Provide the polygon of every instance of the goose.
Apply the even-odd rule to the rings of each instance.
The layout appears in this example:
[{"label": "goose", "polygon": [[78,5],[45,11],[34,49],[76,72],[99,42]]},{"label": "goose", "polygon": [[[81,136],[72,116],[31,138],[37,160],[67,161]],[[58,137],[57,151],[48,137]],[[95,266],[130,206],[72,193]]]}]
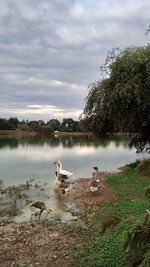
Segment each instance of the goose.
[{"label": "goose", "polygon": [[69,192],[72,187],[70,183],[68,182],[64,182],[62,183],[61,183],[60,187],[62,190],[63,195],[64,194],[68,192]]},{"label": "goose", "polygon": [[100,180],[98,179],[94,180],[90,185],[90,190],[91,192],[95,192],[99,191],[99,190],[101,187]]},{"label": "goose", "polygon": [[96,174],[97,174],[99,170],[98,167],[94,166],[92,169],[92,174],[93,178],[94,178]]},{"label": "goose", "polygon": [[67,179],[71,177],[71,176],[74,174],[66,170],[64,170],[62,169],[62,165],[61,161],[57,161],[53,163],[56,165],[57,171],[59,174],[59,176],[60,174],[63,179]]},{"label": "goose", "polygon": [[61,195],[66,193],[65,192],[65,190],[61,187],[63,186],[61,186],[64,181],[65,180],[62,180],[60,175],[59,175],[58,171],[55,171],[55,181],[53,187],[53,189],[57,195],[57,196],[59,199]]},{"label": "goose", "polygon": [[38,201],[34,202],[30,207],[31,211],[31,216],[30,221],[32,221],[32,217],[34,216],[38,216],[39,217],[39,221],[41,216],[41,215],[44,210],[48,211],[47,212],[47,214],[52,212],[52,211],[51,209],[47,210],[45,203],[42,201]]},{"label": "goose", "polygon": [[66,180],[62,177],[64,176],[58,173],[60,172],[56,171],[55,174],[56,179],[55,180],[54,187],[54,191],[57,193],[61,194],[65,194],[71,187],[71,183],[64,181]]}]

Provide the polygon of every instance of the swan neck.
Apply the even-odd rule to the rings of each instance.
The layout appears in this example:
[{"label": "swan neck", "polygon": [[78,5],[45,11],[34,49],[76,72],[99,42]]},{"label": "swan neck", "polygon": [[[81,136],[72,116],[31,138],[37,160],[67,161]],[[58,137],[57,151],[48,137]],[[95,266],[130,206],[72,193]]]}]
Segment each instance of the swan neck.
[{"label": "swan neck", "polygon": [[55,183],[58,183],[59,179],[58,180],[59,174],[58,170],[57,173],[57,175],[55,174],[56,179],[55,177]]},{"label": "swan neck", "polygon": [[62,164],[63,163],[59,162],[58,167],[59,169],[59,173],[62,169]]},{"label": "swan neck", "polygon": [[[56,164],[56,171],[57,171],[57,174],[59,173],[59,166],[58,163]],[[58,175],[57,175],[58,176]]]}]

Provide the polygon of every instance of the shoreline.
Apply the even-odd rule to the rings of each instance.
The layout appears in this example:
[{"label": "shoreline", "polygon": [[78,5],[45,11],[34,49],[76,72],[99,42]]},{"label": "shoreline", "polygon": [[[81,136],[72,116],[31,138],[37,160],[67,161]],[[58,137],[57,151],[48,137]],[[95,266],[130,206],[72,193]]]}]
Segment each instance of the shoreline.
[{"label": "shoreline", "polygon": [[[0,222],[0,229],[1,235],[0,238],[1,242],[0,249],[0,267],[19,266],[42,266],[47,267],[62,266],[67,267],[72,266],[74,259],[71,255],[73,249],[82,250],[84,246],[89,241],[89,236],[79,233],[86,230],[86,222],[91,218],[98,208],[100,202],[104,200],[109,201],[118,199],[117,198],[116,194],[109,188],[105,185],[105,179],[110,173],[99,172],[95,178],[101,179],[102,186],[102,190],[93,194],[89,189],[89,186],[93,179],[93,177],[85,178],[80,178],[75,181],[75,186],[73,190],[61,200],[65,204],[72,202],[82,211],[78,215],[74,214],[74,216],[78,218],[69,222],[71,223],[56,222],[45,220],[34,220],[30,222],[18,223],[12,221],[8,222]],[[38,254],[36,252],[38,248]],[[30,265],[31,262],[34,265]]]},{"label": "shoreline", "polygon": [[58,135],[56,136],[71,135],[77,136],[88,135],[90,136],[95,135],[91,132],[49,132],[45,133],[41,132],[28,131],[14,130],[0,130],[0,137],[3,136],[13,136],[17,137],[24,136],[53,136]]},{"label": "shoreline", "polygon": [[[73,188],[64,195],[63,194],[55,195],[56,199],[58,203],[58,207],[62,204],[68,209],[66,211],[74,214],[74,209],[79,211],[74,216],[68,220],[72,223],[74,219],[78,221],[79,217],[83,210],[87,210],[91,206],[96,207],[99,201],[104,200],[115,200],[116,196],[114,192],[109,188],[105,184],[105,180],[108,175],[114,175],[115,173],[102,172],[98,172],[94,178],[93,177],[83,178],[79,178],[73,182]],[[1,200],[0,213],[1,218],[0,223],[4,223],[8,224],[12,222],[15,224],[30,223],[28,220],[19,222],[19,223],[15,221],[15,217],[19,215],[21,210],[27,207],[29,210],[29,204],[37,200],[35,199],[26,198],[26,197],[30,191],[35,190],[39,190],[46,191],[42,185],[35,184],[29,181],[24,184],[9,186],[3,187],[3,180],[0,189]],[[96,179],[99,179],[101,183],[101,189],[97,192],[93,194],[90,190],[90,186],[91,182]],[[17,205],[20,199],[22,203],[22,207]],[[41,201],[47,202],[46,194],[45,197]],[[73,205],[75,207],[73,208],[67,208],[68,207]],[[13,203],[10,205],[10,197]],[[53,218],[57,217],[54,212]],[[73,217],[77,215],[78,219]],[[53,208],[50,205],[49,208]],[[51,221],[51,217],[50,219],[49,223]],[[63,225],[63,220],[62,223]]]},{"label": "shoreline", "polygon": [[[46,132],[48,133],[40,132],[31,131],[13,130],[0,130],[0,137],[5,136],[11,137],[11,136],[15,137],[26,136],[68,136],[93,136],[96,135],[92,132]],[[120,136],[130,137],[130,133],[123,132],[119,132],[117,133],[112,133],[105,136],[107,137],[111,137],[118,136],[122,137]]]}]

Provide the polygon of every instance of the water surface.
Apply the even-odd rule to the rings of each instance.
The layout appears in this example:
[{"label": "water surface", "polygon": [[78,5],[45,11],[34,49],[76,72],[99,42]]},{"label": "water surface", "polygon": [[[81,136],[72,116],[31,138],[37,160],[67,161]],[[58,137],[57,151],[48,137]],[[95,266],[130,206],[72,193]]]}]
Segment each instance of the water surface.
[{"label": "water surface", "polygon": [[[46,203],[47,207],[52,209],[52,215],[60,217],[61,221],[67,221],[73,219],[71,214],[68,210],[68,207],[57,200],[54,190],[53,190],[55,166],[53,162],[59,159],[63,164],[63,168],[74,173],[72,180],[83,177],[92,177],[91,172],[92,166],[98,166],[100,171],[116,171],[118,167],[134,161],[139,158],[144,156],[136,153],[136,148],[131,148],[129,139],[121,137],[102,139],[92,136],[55,136],[43,137],[34,136],[30,137],[0,137],[0,180],[3,180],[4,186],[24,184],[28,181],[33,185],[27,190],[25,190],[26,197],[23,199],[19,199],[15,200],[14,197],[8,201],[3,195],[0,196],[2,205],[0,206],[8,205],[11,214],[11,204],[13,209],[13,203],[16,203],[16,208],[22,212],[13,218],[16,222],[20,222],[29,221],[31,213],[30,208],[31,203],[38,200],[42,200]],[[68,204],[72,205],[73,203]]]},{"label": "water surface", "polygon": [[0,179],[3,180],[5,185],[10,185],[23,183],[28,180],[33,179],[42,183],[46,182],[50,184],[54,181],[54,175],[55,167],[52,163],[57,160],[61,160],[63,164],[63,168],[74,173],[74,178],[85,177],[91,177],[91,170],[92,166],[98,166],[101,171],[116,171],[118,167],[134,161],[144,156],[140,154],[137,154],[135,148],[130,148],[130,142],[128,138],[123,138],[119,137],[115,138],[100,139],[93,136],[55,136],[43,137],[33,136],[31,137],[18,137],[0,138]]}]

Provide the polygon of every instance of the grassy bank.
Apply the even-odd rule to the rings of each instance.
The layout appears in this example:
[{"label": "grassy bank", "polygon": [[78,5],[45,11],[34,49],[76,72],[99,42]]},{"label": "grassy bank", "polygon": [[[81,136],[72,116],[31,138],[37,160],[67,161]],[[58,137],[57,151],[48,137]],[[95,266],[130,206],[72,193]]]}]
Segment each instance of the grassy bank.
[{"label": "grassy bank", "polygon": [[[74,251],[74,266],[77,266],[77,262],[80,263],[78,266],[83,267],[114,267],[127,266],[125,267],[133,266],[131,262],[133,256],[128,254],[123,250],[123,246],[127,237],[127,232],[131,230],[134,226],[144,220],[145,210],[150,207],[148,201],[145,197],[145,192],[150,184],[148,178],[138,175],[135,166],[131,165],[129,168],[118,175],[114,176],[109,176],[106,180],[106,184],[116,192],[118,197],[116,201],[100,201],[99,206],[95,213],[90,220],[86,221],[85,225],[80,229],[78,228],[73,230],[75,234],[76,230],[78,234],[88,236],[89,240],[87,244],[82,251]],[[150,265],[141,265],[144,266],[150,266]]]}]

